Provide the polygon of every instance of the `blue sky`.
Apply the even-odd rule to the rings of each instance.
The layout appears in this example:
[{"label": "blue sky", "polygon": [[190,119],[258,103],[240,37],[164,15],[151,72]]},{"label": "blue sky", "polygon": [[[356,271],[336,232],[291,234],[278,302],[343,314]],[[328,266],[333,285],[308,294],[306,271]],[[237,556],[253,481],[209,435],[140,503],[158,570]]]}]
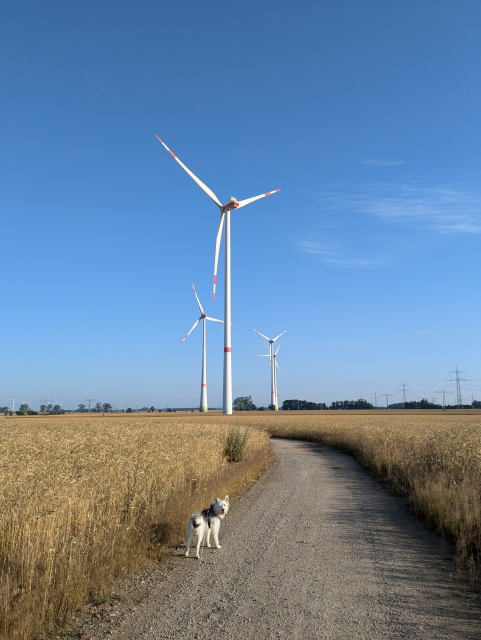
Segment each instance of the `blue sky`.
[{"label": "blue sky", "polygon": [[[279,397],[328,402],[395,392],[403,381],[411,385],[412,397],[430,396],[457,365],[474,381],[465,394],[481,397],[480,337],[481,149],[481,3],[476,1],[283,1],[50,1],[3,0],[0,8],[2,76],[1,145],[2,196],[0,405],[25,399],[56,398],[69,408],[90,397],[117,405],[197,406],[200,392],[201,330],[197,328],[183,345],[178,344],[199,315],[190,284],[193,280],[208,315],[223,317],[223,260],[221,256],[216,303],[212,302],[212,277],[218,210],[156,140],[156,135],[225,202],[231,196],[242,199],[280,188],[280,192],[232,214],[233,393],[266,405],[269,398],[269,369],[266,359],[256,358],[268,346],[251,328],[273,337],[287,329],[279,355]],[[222,326],[208,324],[208,404],[221,405],[223,344]]]}]

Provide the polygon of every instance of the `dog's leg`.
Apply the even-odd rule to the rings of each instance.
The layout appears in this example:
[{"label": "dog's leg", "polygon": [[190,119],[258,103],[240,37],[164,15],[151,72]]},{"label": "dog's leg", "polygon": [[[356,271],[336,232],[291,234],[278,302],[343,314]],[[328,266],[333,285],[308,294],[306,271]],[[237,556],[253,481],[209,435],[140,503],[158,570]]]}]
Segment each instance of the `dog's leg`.
[{"label": "dog's leg", "polygon": [[207,528],[206,537],[206,546],[210,548],[210,542],[211,528],[209,527]]},{"label": "dog's leg", "polygon": [[185,557],[188,557],[189,553],[191,540],[193,532],[193,527],[192,522],[193,521],[189,520],[187,528],[186,545]]},{"label": "dog's leg", "polygon": [[202,524],[196,529],[197,539],[196,554],[195,558],[199,559],[199,553],[201,544],[203,540],[206,527],[206,523],[202,522]]},{"label": "dog's leg", "polygon": [[212,525],[214,543],[217,549],[220,549],[221,547],[218,540],[218,536],[220,527],[220,521],[216,518],[212,523],[211,527]]}]

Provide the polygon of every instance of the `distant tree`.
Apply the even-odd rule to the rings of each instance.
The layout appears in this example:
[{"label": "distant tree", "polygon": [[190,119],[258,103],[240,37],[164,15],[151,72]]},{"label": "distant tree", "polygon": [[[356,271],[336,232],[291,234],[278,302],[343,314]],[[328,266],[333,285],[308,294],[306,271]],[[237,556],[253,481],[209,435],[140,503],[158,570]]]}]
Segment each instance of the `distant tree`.
[{"label": "distant tree", "polygon": [[40,406],[40,411],[43,412],[47,411],[48,407],[46,406],[48,405],[42,404]]},{"label": "distant tree", "polygon": [[269,404],[267,409],[270,411],[274,411],[275,409],[275,405],[273,404]]},{"label": "distant tree", "polygon": [[249,396],[241,397],[236,398],[233,403],[233,409],[236,411],[255,411],[256,407],[252,400],[252,398],[249,394]]},{"label": "distant tree", "polygon": [[46,408],[46,410],[50,412],[51,410],[52,412],[53,406],[52,404],[48,404]]},{"label": "distant tree", "polygon": [[103,409],[101,408],[103,407],[102,403],[98,402],[97,402],[93,411],[98,412],[102,412]]},{"label": "distant tree", "polygon": [[172,412],[173,411],[169,406],[167,409],[166,407],[166,412]]},{"label": "distant tree", "polygon": [[256,410],[260,411],[264,411],[266,410],[264,406],[260,406],[256,408],[258,409]]},{"label": "distant tree", "polygon": [[2,413],[7,414],[9,410],[9,407],[7,406],[3,406],[5,407],[0,407],[0,413]]},{"label": "distant tree", "polygon": [[59,404],[55,404],[57,405],[54,405],[52,410],[56,412],[60,412],[61,410],[61,406]]},{"label": "distant tree", "polygon": [[26,411],[22,410],[19,410],[15,412],[17,416],[22,416],[26,414]]},{"label": "distant tree", "polygon": [[19,408],[19,410],[24,411],[28,411],[29,407],[28,404],[24,403],[22,403]]},{"label": "distant tree", "polygon": [[155,409],[153,405],[150,407],[150,411],[153,412],[155,411]]},{"label": "distant tree", "polygon": [[328,406],[324,403],[320,403],[310,402],[303,400],[294,399],[292,400],[284,400],[282,406],[282,410],[326,410]]},{"label": "distant tree", "polygon": [[102,405],[102,409],[104,412],[108,412],[112,411],[112,405],[109,403],[103,403]]},{"label": "distant tree", "polygon": [[477,400],[474,400],[471,405],[473,409],[481,409],[481,401]]},{"label": "distant tree", "polygon": [[374,409],[373,405],[367,401],[363,399],[356,400],[333,401],[328,409],[333,410],[349,410],[370,409]]},{"label": "distant tree", "polygon": [[126,409],[126,412],[129,413],[133,412],[132,407],[131,409],[130,407]]}]

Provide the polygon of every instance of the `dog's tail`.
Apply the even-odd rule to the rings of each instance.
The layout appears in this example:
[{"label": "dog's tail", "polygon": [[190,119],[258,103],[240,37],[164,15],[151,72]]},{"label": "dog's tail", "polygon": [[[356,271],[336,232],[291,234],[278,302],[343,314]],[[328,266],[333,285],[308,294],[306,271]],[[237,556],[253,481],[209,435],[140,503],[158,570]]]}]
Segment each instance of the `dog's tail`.
[{"label": "dog's tail", "polygon": [[202,513],[197,513],[192,516],[192,524],[194,528],[195,529],[199,527],[202,523]]}]

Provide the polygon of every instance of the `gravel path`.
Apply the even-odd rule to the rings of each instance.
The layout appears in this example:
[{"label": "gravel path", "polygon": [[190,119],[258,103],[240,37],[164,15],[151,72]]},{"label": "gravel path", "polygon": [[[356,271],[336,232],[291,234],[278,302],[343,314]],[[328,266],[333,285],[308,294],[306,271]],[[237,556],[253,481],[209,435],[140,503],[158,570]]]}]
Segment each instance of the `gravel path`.
[{"label": "gravel path", "polygon": [[151,592],[114,634],[115,640],[192,639],[330,639],[442,639],[479,640],[481,636],[481,599],[453,580],[454,565],[439,539],[408,514],[402,502],[385,493],[350,457],[318,445],[297,441],[273,440],[277,460],[270,472],[248,494],[234,502],[220,530],[221,550],[205,549],[200,561],[186,558],[182,577],[166,592],[165,586]]}]

